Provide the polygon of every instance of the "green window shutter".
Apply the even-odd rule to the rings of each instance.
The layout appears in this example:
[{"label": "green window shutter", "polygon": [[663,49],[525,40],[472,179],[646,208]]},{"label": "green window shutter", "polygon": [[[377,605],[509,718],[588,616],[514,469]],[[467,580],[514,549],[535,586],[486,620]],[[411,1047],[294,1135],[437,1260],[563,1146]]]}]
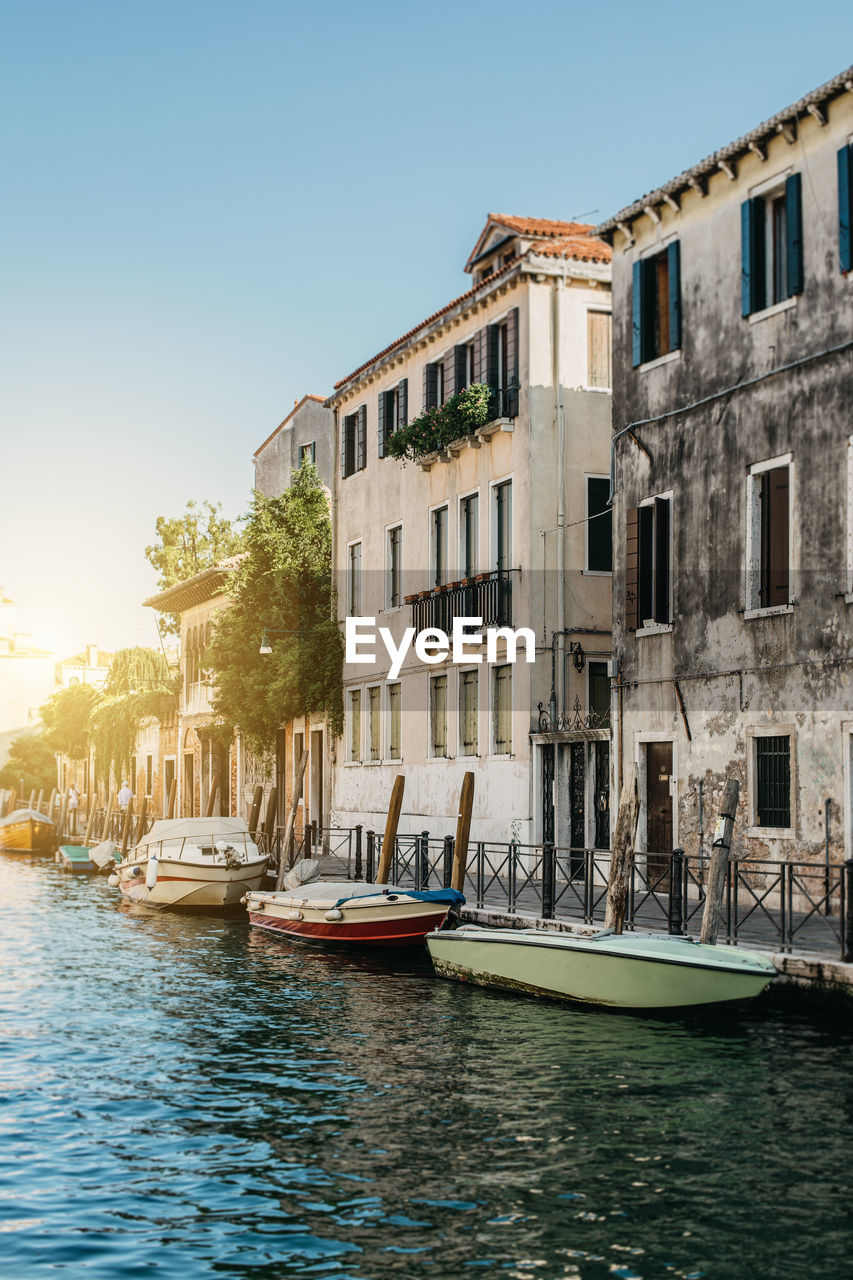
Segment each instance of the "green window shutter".
[{"label": "green window shutter", "polygon": [[346,479],[348,475],[347,464],[347,417],[343,416],[341,422],[341,477]]},{"label": "green window shutter", "polygon": [[438,398],[438,366],[434,363],[429,363],[424,366],[424,394],[423,405],[425,410],[436,407]]},{"label": "green window shutter", "polygon": [[742,315],[746,317],[765,308],[766,303],[765,256],[765,230],[766,212],[764,197],[756,197],[744,202],[741,207],[742,245]]},{"label": "green window shutter", "polygon": [[643,363],[643,261],[636,261],[633,265],[632,296],[632,362],[634,368]]},{"label": "green window shutter", "polygon": [[356,456],[355,469],[359,470],[366,467],[366,405],[361,405],[357,412],[356,439]]},{"label": "green window shutter", "polygon": [[397,423],[392,429],[404,427],[408,424],[408,378],[403,378],[398,385],[397,408]]},{"label": "green window shutter", "polygon": [[804,275],[803,258],[802,200],[802,177],[800,173],[795,173],[788,178],[785,185],[787,254],[787,271],[788,297],[803,292]]},{"label": "green window shutter", "polygon": [[467,353],[465,345],[458,345],[454,348],[455,374],[454,388],[456,392],[462,391],[466,385],[466,367]]},{"label": "green window shutter", "polygon": [[741,287],[741,305],[743,317],[747,317],[753,312],[753,278],[754,274],[753,253],[753,222],[755,214],[752,201],[748,199],[741,204],[742,258]]},{"label": "green window shutter", "polygon": [[378,396],[378,456],[382,459],[386,454],[386,434],[385,421],[386,399],[386,392],[381,391]]},{"label": "green window shutter", "polygon": [[839,247],[840,269],[843,274],[853,270],[853,193],[853,147],[848,145],[839,149],[838,156],[839,233]]},{"label": "green window shutter", "polygon": [[670,333],[670,352],[681,348],[681,300],[680,277],[680,241],[675,241],[668,246],[667,251],[669,294],[668,300]]}]

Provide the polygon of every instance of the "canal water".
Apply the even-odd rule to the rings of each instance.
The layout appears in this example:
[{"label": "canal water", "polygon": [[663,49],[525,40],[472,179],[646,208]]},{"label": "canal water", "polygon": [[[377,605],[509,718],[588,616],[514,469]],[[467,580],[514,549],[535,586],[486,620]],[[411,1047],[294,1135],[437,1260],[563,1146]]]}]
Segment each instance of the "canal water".
[{"label": "canal water", "polygon": [[277,942],[249,929],[245,920],[160,914],[123,905],[104,881],[68,877],[50,862],[0,857],[0,1273],[11,1280],[59,1274],[77,1277],[319,1277],[336,1280],[479,1277],[764,1280],[851,1276],[849,1171],[853,1137],[850,1019],[842,1010],[755,1002],[742,1008],[661,1017],[618,1015],[533,1001],[436,980],[425,963],[348,958]]}]

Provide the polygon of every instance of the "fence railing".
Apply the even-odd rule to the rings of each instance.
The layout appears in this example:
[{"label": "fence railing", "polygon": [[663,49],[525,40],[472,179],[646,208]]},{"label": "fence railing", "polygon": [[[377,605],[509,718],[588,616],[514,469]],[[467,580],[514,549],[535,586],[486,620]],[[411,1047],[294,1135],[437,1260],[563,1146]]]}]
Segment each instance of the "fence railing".
[{"label": "fence railing", "polygon": [[[730,861],[719,941],[787,952],[795,950],[818,951],[853,960],[853,860],[841,864],[737,859]],[[509,843],[477,842],[470,845],[463,889],[469,906],[514,915],[604,925],[611,851]],[[634,859],[628,887],[625,927],[631,930],[654,930],[699,936],[710,858],[676,851],[670,855],[638,853]],[[435,839],[425,832],[397,836],[389,879],[395,884],[421,889],[447,887],[451,883],[454,837]],[[357,828],[346,830],[349,851],[347,875],[373,880],[381,858],[382,836]]]},{"label": "fence railing", "polygon": [[434,588],[430,591],[406,597],[412,609],[412,622],[416,629],[439,628],[450,634],[455,617],[480,617],[484,626],[512,626],[513,606],[513,577],[520,572],[517,568],[484,573]]}]

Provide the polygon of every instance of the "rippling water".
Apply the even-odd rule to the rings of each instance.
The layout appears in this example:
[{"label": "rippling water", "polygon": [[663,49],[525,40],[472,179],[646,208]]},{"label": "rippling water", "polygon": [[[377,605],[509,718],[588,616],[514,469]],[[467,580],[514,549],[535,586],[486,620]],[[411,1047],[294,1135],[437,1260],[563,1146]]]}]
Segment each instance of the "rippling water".
[{"label": "rippling water", "polygon": [[766,1003],[663,1019],[581,1011],[437,981],[423,962],[361,960],[290,946],[249,930],[245,920],[159,914],[121,904],[103,880],[69,877],[48,861],[0,859],[0,1272],[16,1280],[52,1272],[100,1277],[169,1276],[322,1277],[328,1280],[381,1280],[385,1277],[695,1277],[774,1280],[850,1275],[851,1028],[839,1011],[779,1010]]}]

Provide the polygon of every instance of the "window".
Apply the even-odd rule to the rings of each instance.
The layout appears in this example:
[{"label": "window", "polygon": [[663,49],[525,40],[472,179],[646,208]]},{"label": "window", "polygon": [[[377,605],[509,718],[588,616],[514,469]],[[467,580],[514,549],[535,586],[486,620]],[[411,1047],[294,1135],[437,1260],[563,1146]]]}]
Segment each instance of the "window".
[{"label": "window", "polygon": [[612,512],[608,504],[610,492],[610,477],[586,476],[587,495],[586,552],[586,568],[587,572],[604,573],[612,573]]},{"label": "window", "polygon": [[742,316],[747,317],[803,291],[801,187],[801,174],[792,175],[769,191],[750,198],[741,205],[742,253]]},{"label": "window", "polygon": [[592,728],[608,727],[610,723],[610,681],[606,662],[591,662],[588,667],[590,724]]},{"label": "window", "polygon": [[479,381],[479,370],[478,347],[477,338],[464,345],[464,384],[457,389],[462,390],[465,386],[470,386]]},{"label": "window", "polygon": [[444,404],[445,399],[445,389],[444,360],[424,365],[424,410]]},{"label": "window", "polygon": [[505,481],[493,487],[495,549],[494,560],[495,569],[499,571],[507,571],[512,568],[512,481]]},{"label": "window", "polygon": [[626,628],[634,631],[652,625],[667,625],[671,623],[671,497],[656,497],[636,508],[630,508],[626,514]]},{"label": "window", "polygon": [[430,678],[430,752],[433,757],[446,757],[447,753],[447,675],[443,675]]},{"label": "window", "polygon": [[790,525],[791,469],[789,456],[753,466],[748,479],[747,504],[747,539],[746,610],[750,611],[788,606],[790,602]]},{"label": "window", "polygon": [[853,142],[841,148],[837,153],[838,167],[839,240],[839,259],[841,273],[853,271]]},{"label": "window", "polygon": [[512,668],[510,664],[493,667],[493,741],[495,754],[512,754],[512,721],[511,710]]},{"label": "window", "polygon": [[401,756],[401,683],[388,684],[388,705],[389,721],[388,744],[388,755],[390,759],[399,760]]},{"label": "window", "polygon": [[369,747],[369,761],[379,761],[381,757],[381,686],[371,686],[368,690]]},{"label": "window", "polygon": [[146,760],[146,789],[145,793],[147,797],[151,798],[153,789],[153,755],[147,755]]},{"label": "window", "polygon": [[478,572],[478,538],[479,504],[478,494],[474,493],[460,500],[460,523],[459,536],[460,558],[460,573],[462,577],[471,578]]},{"label": "window", "polygon": [[316,455],[316,449],[315,442],[305,443],[300,447],[299,462],[300,467],[307,464],[315,465]]},{"label": "window", "polygon": [[406,425],[408,420],[408,379],[404,379],[393,388],[380,392],[378,398],[378,453],[380,458],[386,456],[388,443],[391,436],[398,428]]},{"label": "window", "polygon": [[448,508],[444,506],[435,510],[431,513],[431,551],[433,578],[433,586],[443,586],[447,581],[448,553]]},{"label": "window", "polygon": [[342,423],[341,452],[341,470],[342,478],[346,478],[366,466],[366,406],[362,405],[355,412],[345,416]]},{"label": "window", "polygon": [[361,690],[350,691],[350,727],[349,744],[350,748],[349,755],[350,761],[361,761]]},{"label": "window", "polygon": [[459,675],[459,717],[460,753],[465,756],[474,756],[478,754],[478,670],[462,670]]},{"label": "window", "polygon": [[634,262],[632,304],[633,361],[634,368],[681,348],[680,251],[679,241],[674,241],[662,253]]},{"label": "window", "polygon": [[756,786],[755,809],[756,825],[763,828],[787,828],[791,826],[791,792],[790,737],[786,735],[754,737]]},{"label": "window", "polygon": [[587,385],[596,388],[610,388],[612,384],[611,371],[611,313],[591,310],[587,313],[588,343],[588,362]]},{"label": "window", "polygon": [[349,616],[360,616],[362,599],[362,542],[355,542],[348,547],[347,602]]},{"label": "window", "polygon": [[387,546],[386,565],[387,569],[386,608],[391,609],[400,608],[403,602],[402,587],[402,526],[399,525],[387,531]]}]

